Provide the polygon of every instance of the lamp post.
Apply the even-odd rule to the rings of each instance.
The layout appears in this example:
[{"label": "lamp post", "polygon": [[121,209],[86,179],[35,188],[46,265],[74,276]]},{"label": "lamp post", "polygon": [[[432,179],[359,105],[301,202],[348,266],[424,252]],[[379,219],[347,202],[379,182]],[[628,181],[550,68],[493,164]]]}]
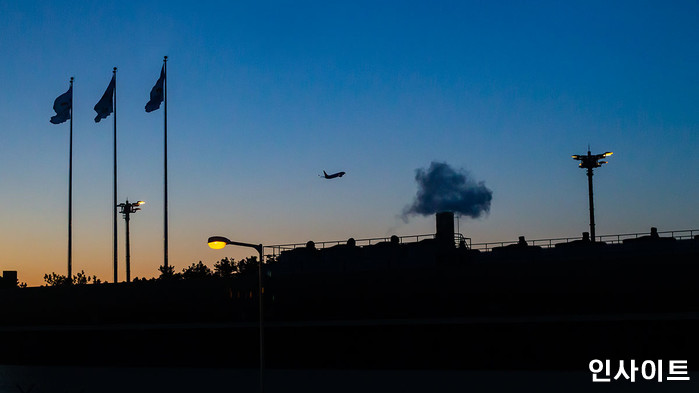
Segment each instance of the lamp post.
[{"label": "lamp post", "polygon": [[253,248],[258,251],[259,255],[258,272],[258,288],[259,310],[259,382],[260,392],[264,392],[263,385],[263,378],[265,365],[264,358],[264,338],[263,297],[262,274],[261,268],[263,261],[263,252],[264,246],[261,244],[254,244],[232,241],[225,237],[219,236],[213,236],[208,239],[208,246],[213,249],[222,249],[228,245],[232,245]]},{"label": "lamp post", "polygon": [[573,155],[572,158],[576,160],[581,161],[578,167],[587,169],[589,196],[590,229],[591,241],[595,243],[594,205],[593,200],[593,182],[592,184],[593,169],[607,163],[607,161],[600,161],[601,159],[612,155],[612,152],[607,152],[600,154],[592,155],[589,149],[588,150],[587,155]]},{"label": "lamp post", "polygon": [[138,201],[134,203],[129,203],[128,198],[125,203],[118,204],[117,206],[121,209],[119,213],[123,214],[124,220],[125,218],[126,228],[126,281],[130,283],[130,241],[129,228],[130,214],[134,213],[137,211],[141,210],[139,206],[145,204],[145,201]]}]

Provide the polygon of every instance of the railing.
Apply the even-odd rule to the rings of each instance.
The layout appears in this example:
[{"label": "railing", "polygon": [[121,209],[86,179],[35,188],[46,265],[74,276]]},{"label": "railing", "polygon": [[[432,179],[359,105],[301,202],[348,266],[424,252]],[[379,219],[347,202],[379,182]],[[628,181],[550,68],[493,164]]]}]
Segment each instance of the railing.
[{"label": "railing", "polygon": [[[640,233],[633,233],[610,235],[601,235],[595,237],[597,242],[604,242],[608,244],[618,244],[627,239],[632,239],[650,235],[649,231]],[[567,243],[571,241],[580,240],[582,237],[567,237],[563,238],[555,238],[527,240],[528,245],[539,246],[543,248],[552,248],[559,243]],[[672,237],[679,240],[688,239],[692,239],[695,235],[699,235],[699,228],[692,230],[684,230],[666,231],[658,232],[659,237]],[[496,247],[500,247],[518,243],[518,241],[506,241],[502,242],[496,242],[474,243],[471,248],[483,251],[489,251]]]},{"label": "railing", "polygon": [[[271,248],[273,256],[279,255],[281,252],[296,249],[294,248],[305,247],[308,243],[293,243],[287,244],[266,246],[265,248]],[[390,242],[391,236],[387,237],[379,237],[373,238],[355,239],[356,246],[365,246],[375,244],[382,242]],[[417,242],[421,240],[434,238],[435,234],[425,234],[421,235],[411,235],[398,237],[400,243]],[[332,241],[314,242],[316,248],[321,249],[337,245],[342,245],[347,244],[348,239],[346,240],[338,240]]]},{"label": "railing", "polygon": [[462,243],[468,248],[471,249],[472,247],[472,239],[467,237],[465,237],[460,233],[455,233],[454,236],[455,246],[460,247]]},{"label": "railing", "polygon": [[[307,243],[292,243],[290,244],[286,244],[266,246],[265,248],[271,248],[272,250],[271,256],[279,255],[281,252],[296,249],[294,248],[305,247]],[[424,234],[420,235],[399,236],[398,240],[400,244],[407,243],[418,242],[422,240],[435,238],[435,234]],[[355,239],[356,246],[366,246],[384,242],[390,242],[391,238],[390,236],[388,237],[379,237],[373,238]],[[321,249],[337,245],[346,245],[348,240],[338,240],[332,241],[314,242],[316,248]],[[464,237],[462,234],[458,233],[454,235],[455,245],[458,246],[463,240],[467,247],[471,249],[471,238]]]},{"label": "railing", "polygon": [[[464,236],[458,232],[454,236],[455,245],[458,247],[462,240],[467,248],[483,251],[490,251],[495,247],[500,247],[518,243],[518,241],[506,241],[494,242],[472,243],[472,239]],[[610,235],[604,235],[596,236],[597,241],[609,244],[616,244],[621,243],[625,240],[650,235],[649,231],[640,233],[633,233]],[[527,245],[538,246],[545,248],[552,248],[559,243],[566,243],[581,239],[581,237],[565,237],[561,238],[549,238],[543,239],[527,240]],[[699,229],[685,230],[666,231],[658,232],[659,237],[672,237],[679,240],[686,239],[690,239],[699,234]],[[293,243],[277,245],[265,246],[266,249],[272,248],[272,253],[268,256],[275,256],[280,254],[281,252],[301,247],[305,247],[307,243]],[[425,234],[421,235],[416,235],[402,236],[398,237],[400,244],[406,243],[417,242],[422,240],[435,238],[435,234]],[[382,242],[390,242],[391,237],[377,237],[375,238],[356,239],[354,243],[358,246],[365,246],[375,244]],[[315,242],[315,247],[321,249],[337,245],[347,244],[347,240]]]},{"label": "railing", "polygon": [[[598,240],[613,244],[623,242],[623,240],[628,239],[637,238],[641,236],[645,236],[651,233],[634,233],[630,234],[608,235],[597,236]],[[658,232],[658,236],[663,237],[662,235],[670,235],[668,236],[679,240],[688,239],[692,239],[695,235],[699,235],[699,229],[692,230],[682,230],[668,231]]]}]

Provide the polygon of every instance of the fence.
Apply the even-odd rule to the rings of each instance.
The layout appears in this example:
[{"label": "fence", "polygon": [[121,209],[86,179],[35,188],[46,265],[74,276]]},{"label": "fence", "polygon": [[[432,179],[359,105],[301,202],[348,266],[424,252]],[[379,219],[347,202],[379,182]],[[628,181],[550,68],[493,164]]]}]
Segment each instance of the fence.
[{"label": "fence", "polygon": [[[279,255],[281,252],[290,250],[301,247],[305,247],[308,243],[293,243],[287,244],[265,246],[265,248],[272,248],[272,256]],[[388,237],[379,237],[373,238],[355,239],[356,246],[365,246],[385,242],[390,242],[391,238],[390,236]],[[433,234],[424,234],[420,235],[411,235],[398,237],[399,243],[405,243],[416,242],[427,239],[432,239],[436,236]],[[349,239],[345,240],[338,240],[332,241],[314,242],[316,248],[321,249],[338,245],[346,245]]]},{"label": "fence", "polygon": [[[491,251],[493,247],[505,246],[518,243],[518,241],[506,241],[494,242],[472,243],[472,239],[464,236],[459,233],[454,234],[455,245],[459,246],[462,241],[467,248],[483,251]],[[650,235],[649,231],[639,233],[631,233],[611,235],[604,235],[596,236],[597,241],[609,244],[616,244],[621,243],[625,240]],[[564,237],[560,238],[552,238],[529,240],[527,241],[529,245],[538,246],[545,248],[552,248],[558,243],[566,243],[582,239],[579,237]],[[662,237],[672,237],[679,240],[686,239],[690,239],[699,234],[699,229],[691,230],[680,230],[657,232]],[[281,252],[301,247],[305,247],[307,243],[291,243],[286,244],[266,246],[265,249],[272,249],[272,253],[268,256],[278,256]],[[391,237],[378,237],[374,238],[355,239],[356,246],[365,246],[385,242],[390,242]],[[422,240],[435,238],[435,234],[416,235],[402,236],[398,237],[399,243],[405,243],[418,242]],[[347,244],[347,240],[324,241],[314,243],[316,248],[321,249],[338,245]]]},{"label": "fence", "polygon": [[[640,233],[633,233],[610,235],[601,235],[595,237],[597,242],[604,242],[608,244],[616,244],[621,243],[625,240],[650,235],[649,231]],[[558,243],[567,243],[571,241],[580,240],[580,237],[566,237],[564,238],[553,238],[529,240],[527,241],[529,245],[538,246],[545,248],[552,248]],[[679,240],[686,239],[690,239],[699,234],[699,228],[692,230],[680,230],[657,232],[660,237],[673,237]],[[507,241],[503,242],[496,242],[474,243],[471,248],[483,251],[490,251],[494,247],[500,247],[518,243],[518,241]]]},{"label": "fence", "polygon": [[[307,243],[292,243],[290,244],[286,244],[266,246],[264,247],[268,249],[271,248],[272,252],[269,256],[278,256],[281,252],[301,247],[305,247]],[[418,242],[422,240],[431,239],[435,239],[435,234],[423,234],[419,235],[410,235],[397,237],[400,244],[407,243]],[[371,245],[383,242],[390,242],[392,237],[377,237],[373,238],[355,239],[356,246],[364,246]],[[343,245],[347,244],[348,240],[338,240],[332,241],[314,242],[316,248],[321,249],[338,245]],[[461,233],[456,233],[454,236],[455,245],[459,246],[463,241],[466,247],[471,248],[471,238],[465,237]]]}]

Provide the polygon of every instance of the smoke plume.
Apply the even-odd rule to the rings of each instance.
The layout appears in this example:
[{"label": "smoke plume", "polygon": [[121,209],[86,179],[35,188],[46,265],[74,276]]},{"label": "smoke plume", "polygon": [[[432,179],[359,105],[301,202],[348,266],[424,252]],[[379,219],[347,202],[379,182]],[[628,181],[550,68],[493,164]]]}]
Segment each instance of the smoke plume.
[{"label": "smoke plume", "polygon": [[412,204],[403,208],[402,220],[406,221],[410,215],[431,215],[438,212],[447,211],[458,213],[473,218],[478,218],[483,214],[489,212],[492,198],[492,191],[485,186],[484,182],[477,182],[470,178],[469,173],[462,169],[456,171],[446,163],[432,162],[427,170],[420,168],[416,170],[415,179],[418,185],[417,194]]}]

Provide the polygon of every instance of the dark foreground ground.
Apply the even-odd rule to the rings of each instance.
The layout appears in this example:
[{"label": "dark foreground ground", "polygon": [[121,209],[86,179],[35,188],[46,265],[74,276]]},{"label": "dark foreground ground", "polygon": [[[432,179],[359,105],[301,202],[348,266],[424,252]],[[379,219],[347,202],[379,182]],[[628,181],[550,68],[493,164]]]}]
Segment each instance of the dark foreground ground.
[{"label": "dark foreground ground", "polygon": [[[448,393],[479,392],[572,392],[664,392],[675,393],[696,392],[699,387],[699,373],[693,371],[688,382],[619,381],[603,384],[591,382],[590,374],[584,371],[561,372],[557,371],[538,371],[534,372],[510,371],[420,370],[328,370],[322,369],[296,370],[275,369],[266,371],[264,385],[265,392],[274,393],[292,392],[311,393],[323,393],[390,392],[413,393],[443,392]],[[102,393],[203,392],[223,392],[238,393],[259,392],[258,370],[246,369],[153,368],[47,367],[0,366],[0,393],[18,393],[30,391],[36,393]]]},{"label": "dark foreground ground", "polygon": [[[430,244],[414,249],[388,246],[371,255],[382,255],[378,263],[358,255],[341,254],[328,261],[324,254],[301,251],[299,259],[266,267],[264,299],[264,350],[268,391],[337,392],[520,391],[696,391],[699,365],[699,249],[697,240],[657,244],[637,244],[564,250],[516,249],[480,254],[458,249],[442,250]],[[4,290],[0,295],[0,365],[1,390],[22,392],[34,383],[35,391],[256,391],[260,350],[257,278],[253,273],[226,280],[181,281]],[[635,383],[622,379],[593,384],[589,364],[595,359],[612,361],[612,378],[621,362],[663,361],[667,378],[668,360],[686,360],[690,381],[645,380],[637,370]]]}]

